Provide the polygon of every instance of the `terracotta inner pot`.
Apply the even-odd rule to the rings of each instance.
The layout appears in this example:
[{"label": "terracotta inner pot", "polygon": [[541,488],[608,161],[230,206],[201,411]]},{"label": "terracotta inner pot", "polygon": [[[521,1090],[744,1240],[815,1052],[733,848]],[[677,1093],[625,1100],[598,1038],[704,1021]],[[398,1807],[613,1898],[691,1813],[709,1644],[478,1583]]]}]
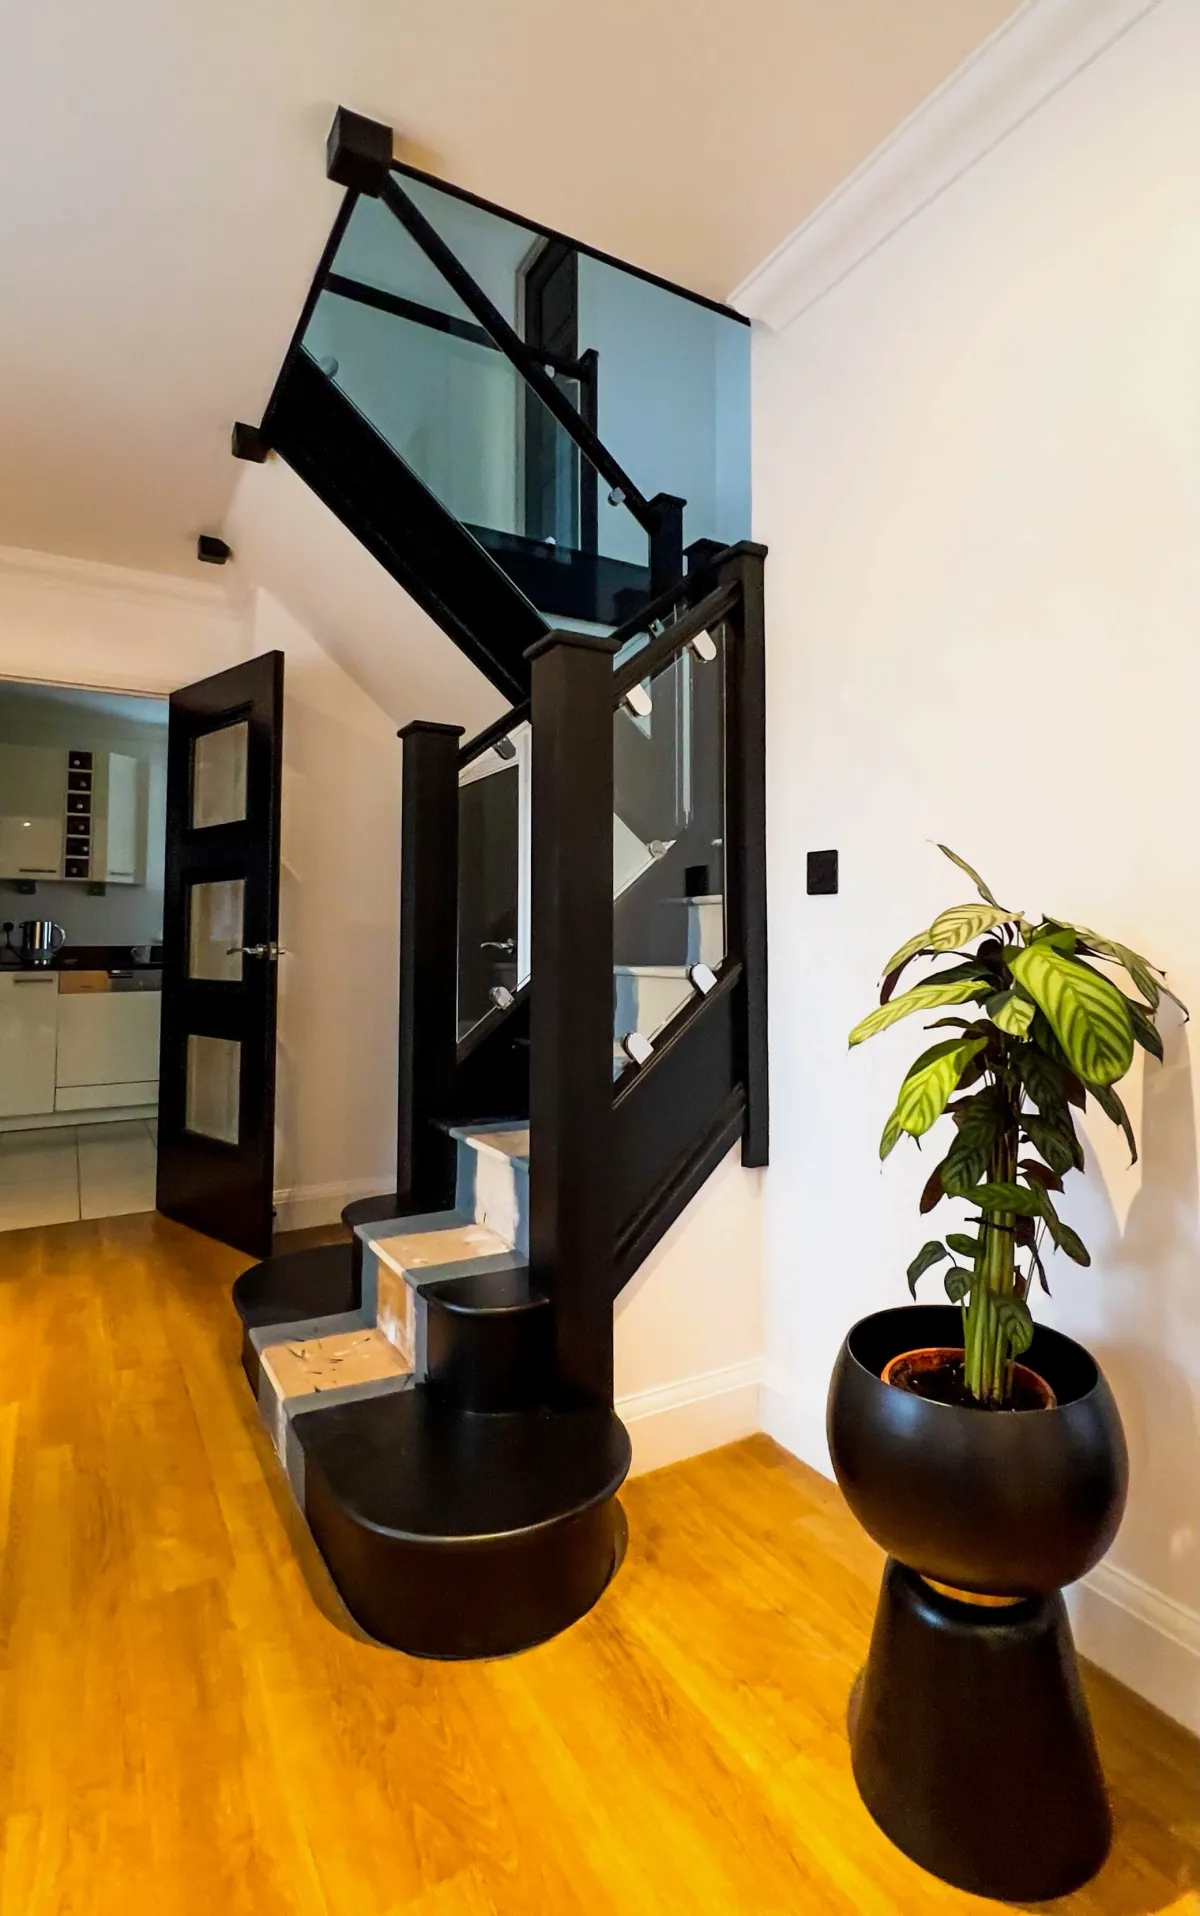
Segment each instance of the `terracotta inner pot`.
[{"label": "terracotta inner pot", "polygon": [[[948,1394],[944,1397],[933,1391],[921,1388],[920,1379],[963,1366],[966,1351],[961,1347],[925,1347],[897,1354],[887,1362],[881,1373],[881,1381],[896,1388],[907,1390],[928,1400],[954,1404],[958,1399]],[[1049,1384],[1031,1368],[1015,1362],[1012,1368],[1014,1393],[1017,1400],[1011,1407],[1017,1411],[1055,1408],[1057,1400]],[[976,1408],[964,1403],[963,1407]]]}]

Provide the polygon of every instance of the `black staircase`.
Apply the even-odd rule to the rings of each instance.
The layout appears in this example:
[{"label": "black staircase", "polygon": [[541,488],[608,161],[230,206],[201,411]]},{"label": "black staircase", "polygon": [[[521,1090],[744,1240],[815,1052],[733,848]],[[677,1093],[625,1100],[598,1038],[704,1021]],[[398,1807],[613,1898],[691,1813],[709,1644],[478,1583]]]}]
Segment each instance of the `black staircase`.
[{"label": "black staircase", "polygon": [[[683,559],[683,500],[640,493],[595,433],[596,368],[523,340],[456,256],[391,166],[385,130],[341,112],[331,137],[331,174],[350,190],[260,432],[244,444],[275,448],[514,702],[505,717],[464,746],[455,727],[417,723],[404,730],[399,1116],[396,1188],[348,1209],[355,1244],[277,1257],[246,1271],[235,1287],[246,1367],[317,1542],[354,1617],[379,1640],[420,1655],[475,1657],[521,1648],[563,1628],[595,1603],[618,1562],[629,1440],[613,1410],[613,1300],[721,1160],[739,1140],[744,1164],[767,1162],[763,548],[701,539]],[[453,293],[434,327],[399,310],[409,295],[375,285],[389,319],[500,358],[555,429],[531,437],[556,449],[560,543],[457,518],[426,473],[419,476],[312,349],[314,314],[338,275],[364,193]],[[409,1370],[289,1399],[279,1354],[383,1329]],[[593,474],[646,538],[644,565],[596,549]],[[563,597],[570,599],[587,632],[553,628]]]}]

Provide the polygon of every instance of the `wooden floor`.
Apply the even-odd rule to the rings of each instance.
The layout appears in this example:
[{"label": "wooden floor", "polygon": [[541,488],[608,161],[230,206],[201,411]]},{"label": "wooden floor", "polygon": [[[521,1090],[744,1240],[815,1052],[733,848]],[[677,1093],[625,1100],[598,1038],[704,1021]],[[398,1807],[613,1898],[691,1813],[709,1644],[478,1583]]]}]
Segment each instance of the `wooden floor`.
[{"label": "wooden floor", "polygon": [[[625,1567],[595,1612],[561,1639],[528,1655],[484,1665],[428,1665],[377,1648],[352,1633],[294,1508],[241,1376],[228,1285],[244,1261],[156,1218],[125,1218],[0,1237],[0,1539],[0,1808],[2,1916],[316,1916],[558,1916],[818,1915],[822,1912],[962,1912],[993,1907],[932,1882],[890,1848],[857,1802],[842,1727],[847,1693],[867,1642],[879,1563],[830,1488],[761,1437],[632,1483],[624,1495],[632,1535]],[[1191,1740],[1110,1681],[1089,1682],[1120,1829],[1114,1858],[1096,1884],[1058,1909],[1121,1916],[1197,1910],[1197,1751]]]}]

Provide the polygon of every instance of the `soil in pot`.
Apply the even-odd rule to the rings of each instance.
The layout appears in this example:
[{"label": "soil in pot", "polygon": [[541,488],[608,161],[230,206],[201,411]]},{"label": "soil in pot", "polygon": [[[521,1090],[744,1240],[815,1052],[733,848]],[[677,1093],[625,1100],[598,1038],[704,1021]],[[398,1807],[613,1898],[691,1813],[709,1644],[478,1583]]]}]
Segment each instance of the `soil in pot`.
[{"label": "soil in pot", "polygon": [[1012,1387],[1008,1401],[1002,1406],[982,1406],[968,1392],[965,1380],[965,1351],[960,1347],[928,1347],[898,1354],[885,1365],[881,1374],[882,1381],[927,1400],[961,1408],[994,1409],[1003,1412],[1035,1411],[1054,1408],[1057,1400],[1052,1389],[1036,1372],[1019,1363],[1013,1364]]}]

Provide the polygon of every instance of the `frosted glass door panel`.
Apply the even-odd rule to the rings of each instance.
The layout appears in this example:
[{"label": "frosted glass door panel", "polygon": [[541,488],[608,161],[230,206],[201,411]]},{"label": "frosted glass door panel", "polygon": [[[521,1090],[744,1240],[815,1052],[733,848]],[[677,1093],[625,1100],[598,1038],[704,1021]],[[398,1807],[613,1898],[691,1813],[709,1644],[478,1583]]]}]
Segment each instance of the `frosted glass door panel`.
[{"label": "frosted glass door panel", "polygon": [[234,1145],[239,1142],[239,1121],[241,1044],[234,1040],[191,1034],[187,1041],[185,1127],[192,1133]]},{"label": "frosted glass door panel", "polygon": [[240,982],[243,975],[242,945],[245,882],[241,879],[197,882],[190,891],[188,977],[194,980]]},{"label": "frosted glass door panel", "polygon": [[246,779],[248,723],[241,721],[198,736],[193,742],[191,786],[191,828],[198,829],[240,821],[246,818]]}]

